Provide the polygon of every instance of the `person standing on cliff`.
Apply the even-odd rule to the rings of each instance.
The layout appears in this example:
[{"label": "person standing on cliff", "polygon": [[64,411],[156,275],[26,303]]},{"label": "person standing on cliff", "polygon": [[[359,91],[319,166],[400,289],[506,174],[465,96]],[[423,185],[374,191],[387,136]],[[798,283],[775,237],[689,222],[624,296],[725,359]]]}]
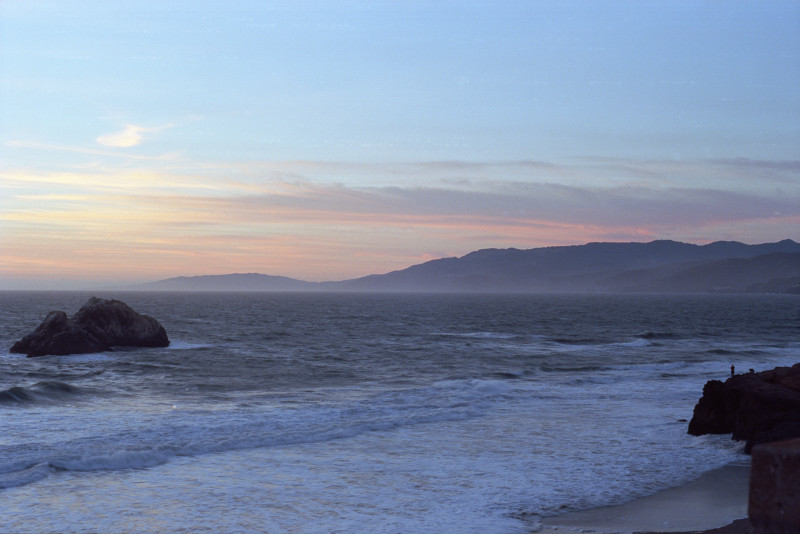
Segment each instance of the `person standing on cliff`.
[{"label": "person standing on cliff", "polygon": [[731,368],[731,378],[733,378],[735,373],[735,367],[732,363]]}]

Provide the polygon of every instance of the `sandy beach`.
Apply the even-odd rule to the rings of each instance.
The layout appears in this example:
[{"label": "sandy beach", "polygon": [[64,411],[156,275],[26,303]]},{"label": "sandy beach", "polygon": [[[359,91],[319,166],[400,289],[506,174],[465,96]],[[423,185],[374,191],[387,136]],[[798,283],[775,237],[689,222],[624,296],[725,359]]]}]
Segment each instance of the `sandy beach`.
[{"label": "sandy beach", "polygon": [[747,517],[749,474],[749,464],[727,466],[707,473],[692,482],[620,505],[604,507],[544,518],[539,534],[569,534],[574,532],[600,534],[657,533],[668,532],[700,532],[715,529],[729,525],[736,520]]}]

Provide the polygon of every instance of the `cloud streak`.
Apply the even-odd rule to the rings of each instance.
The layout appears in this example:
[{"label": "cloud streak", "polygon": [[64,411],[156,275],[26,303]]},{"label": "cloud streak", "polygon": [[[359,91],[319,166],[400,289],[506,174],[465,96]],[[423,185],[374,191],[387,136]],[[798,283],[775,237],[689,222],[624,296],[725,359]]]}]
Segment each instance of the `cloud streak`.
[{"label": "cloud streak", "polygon": [[[56,272],[67,278],[85,275],[156,279],[185,274],[210,274],[234,271],[256,271],[314,280],[343,279],[405,267],[431,258],[458,255],[485,247],[530,247],[602,241],[638,241],[667,238],[700,243],[720,239],[760,242],[795,237],[800,223],[800,191],[793,163],[733,162],[610,162],[602,171],[612,173],[619,164],[639,168],[646,179],[620,180],[617,185],[597,186],[590,179],[568,184],[542,180],[523,181],[527,173],[555,172],[566,182],[602,162],[592,162],[582,167],[523,162],[507,163],[427,162],[390,165],[300,162],[280,162],[242,165],[225,180],[222,165],[200,173],[157,170],[141,171],[99,167],[88,171],[26,173],[21,171],[0,173],[0,221],[5,262],[0,273]],[[691,187],[683,174],[732,175],[746,168],[771,171],[770,187],[753,188]],[[344,185],[331,179],[360,172],[363,185]]]},{"label": "cloud streak", "polygon": [[165,154],[157,156],[152,156],[137,154],[132,154],[116,151],[67,145],[44,143],[33,141],[12,141],[6,142],[6,146],[14,148],[21,148],[45,151],[50,153],[55,152],[63,152],[105,157],[147,161],[170,161],[176,158],[176,154]]},{"label": "cloud streak", "polygon": [[162,130],[171,126],[150,127],[146,127],[130,124],[125,126],[122,130],[97,137],[95,141],[104,146],[118,148],[129,148],[141,144],[144,138],[143,134]]}]

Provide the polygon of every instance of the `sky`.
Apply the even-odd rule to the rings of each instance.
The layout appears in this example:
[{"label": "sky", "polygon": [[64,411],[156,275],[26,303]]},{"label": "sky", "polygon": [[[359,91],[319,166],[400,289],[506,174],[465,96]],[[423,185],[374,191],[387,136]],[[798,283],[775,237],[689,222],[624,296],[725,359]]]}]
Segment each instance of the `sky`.
[{"label": "sky", "polygon": [[0,5],[0,289],[49,289],[158,280],[173,276],[257,272],[314,281],[351,279],[480,249],[668,239],[703,244],[722,239],[758,243],[800,238],[800,2],[760,0],[457,1],[167,0],[1,0]]}]

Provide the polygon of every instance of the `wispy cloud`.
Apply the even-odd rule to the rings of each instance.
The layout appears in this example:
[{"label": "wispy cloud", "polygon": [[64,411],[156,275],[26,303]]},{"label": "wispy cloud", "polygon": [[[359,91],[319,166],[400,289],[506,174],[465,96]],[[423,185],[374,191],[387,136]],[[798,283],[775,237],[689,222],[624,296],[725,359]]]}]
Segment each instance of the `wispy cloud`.
[{"label": "wispy cloud", "polygon": [[66,152],[89,155],[128,159],[132,160],[155,161],[167,161],[176,159],[176,154],[164,154],[156,156],[137,154],[132,154],[119,151],[107,150],[99,148],[88,148],[79,146],[45,143],[34,141],[11,140],[4,145],[14,148],[22,148],[52,152]]},{"label": "wispy cloud", "polygon": [[[0,171],[0,222],[6,263],[0,272],[58,272],[69,277],[84,274],[88,266],[116,277],[158,278],[172,275],[256,271],[313,279],[340,279],[400,268],[436,257],[459,255],[485,247],[530,247],[602,241],[637,241],[666,238],[702,243],[722,238],[756,242],[800,237],[800,189],[795,164],[735,161],[704,162],[609,162],[599,171],[614,175],[622,164],[632,169],[631,177],[597,186],[591,179],[580,180],[582,173],[604,165],[596,161],[582,167],[531,162],[493,163],[443,162],[388,164],[366,164],[311,162],[269,162],[207,168],[195,161],[189,170],[179,168],[142,170],[103,166],[71,171]],[[760,187],[744,188],[709,187],[705,180],[692,187],[687,174],[723,176],[735,176],[746,184],[744,169],[767,174]],[[358,175],[363,179],[345,186],[338,178]]]},{"label": "wispy cloud", "polygon": [[99,136],[95,139],[99,144],[110,147],[121,148],[127,148],[139,145],[143,140],[143,133],[156,132],[170,127],[171,125],[155,127],[146,127],[129,124],[119,131]]}]

